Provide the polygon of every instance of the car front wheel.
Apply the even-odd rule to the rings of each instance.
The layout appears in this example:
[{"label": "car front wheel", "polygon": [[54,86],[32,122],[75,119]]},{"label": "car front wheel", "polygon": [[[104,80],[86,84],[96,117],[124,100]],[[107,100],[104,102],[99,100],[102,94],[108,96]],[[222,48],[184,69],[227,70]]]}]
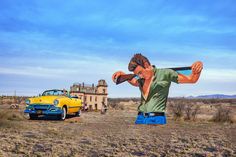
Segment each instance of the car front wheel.
[{"label": "car front wheel", "polygon": [[60,120],[65,120],[66,118],[66,113],[67,115],[66,108],[67,107],[63,107],[62,110],[62,114],[60,116]]},{"label": "car front wheel", "polygon": [[38,118],[38,115],[34,114],[29,114],[29,118],[32,120],[34,120]]}]

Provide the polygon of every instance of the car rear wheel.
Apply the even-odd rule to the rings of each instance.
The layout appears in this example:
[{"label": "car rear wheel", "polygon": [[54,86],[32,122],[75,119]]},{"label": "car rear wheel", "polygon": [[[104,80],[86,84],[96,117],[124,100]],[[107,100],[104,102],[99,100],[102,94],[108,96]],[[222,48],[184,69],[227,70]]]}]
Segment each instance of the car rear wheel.
[{"label": "car rear wheel", "polygon": [[81,113],[80,109],[79,111],[75,113],[76,118],[77,117],[80,117]]}]

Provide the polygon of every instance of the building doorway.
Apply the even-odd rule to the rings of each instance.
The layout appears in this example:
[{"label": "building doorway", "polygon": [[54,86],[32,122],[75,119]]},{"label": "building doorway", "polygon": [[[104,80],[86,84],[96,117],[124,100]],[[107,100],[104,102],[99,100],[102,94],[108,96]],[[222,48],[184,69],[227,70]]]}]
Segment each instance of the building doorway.
[{"label": "building doorway", "polygon": [[93,110],[92,105],[89,105],[89,111],[92,111]]}]

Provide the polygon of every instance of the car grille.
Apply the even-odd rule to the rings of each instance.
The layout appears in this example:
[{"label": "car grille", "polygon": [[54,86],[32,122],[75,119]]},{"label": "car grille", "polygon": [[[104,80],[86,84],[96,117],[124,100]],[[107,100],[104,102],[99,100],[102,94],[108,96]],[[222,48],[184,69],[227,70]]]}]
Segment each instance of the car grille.
[{"label": "car grille", "polygon": [[46,110],[52,105],[35,105],[33,106],[35,110]]}]

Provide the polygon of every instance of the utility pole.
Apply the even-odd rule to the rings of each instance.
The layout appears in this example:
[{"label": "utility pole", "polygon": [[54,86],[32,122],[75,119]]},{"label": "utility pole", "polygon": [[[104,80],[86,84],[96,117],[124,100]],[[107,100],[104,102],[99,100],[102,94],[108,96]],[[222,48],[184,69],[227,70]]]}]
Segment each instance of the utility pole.
[{"label": "utility pole", "polygon": [[17,103],[16,100],[16,89],[14,92],[14,103],[16,104]]}]

